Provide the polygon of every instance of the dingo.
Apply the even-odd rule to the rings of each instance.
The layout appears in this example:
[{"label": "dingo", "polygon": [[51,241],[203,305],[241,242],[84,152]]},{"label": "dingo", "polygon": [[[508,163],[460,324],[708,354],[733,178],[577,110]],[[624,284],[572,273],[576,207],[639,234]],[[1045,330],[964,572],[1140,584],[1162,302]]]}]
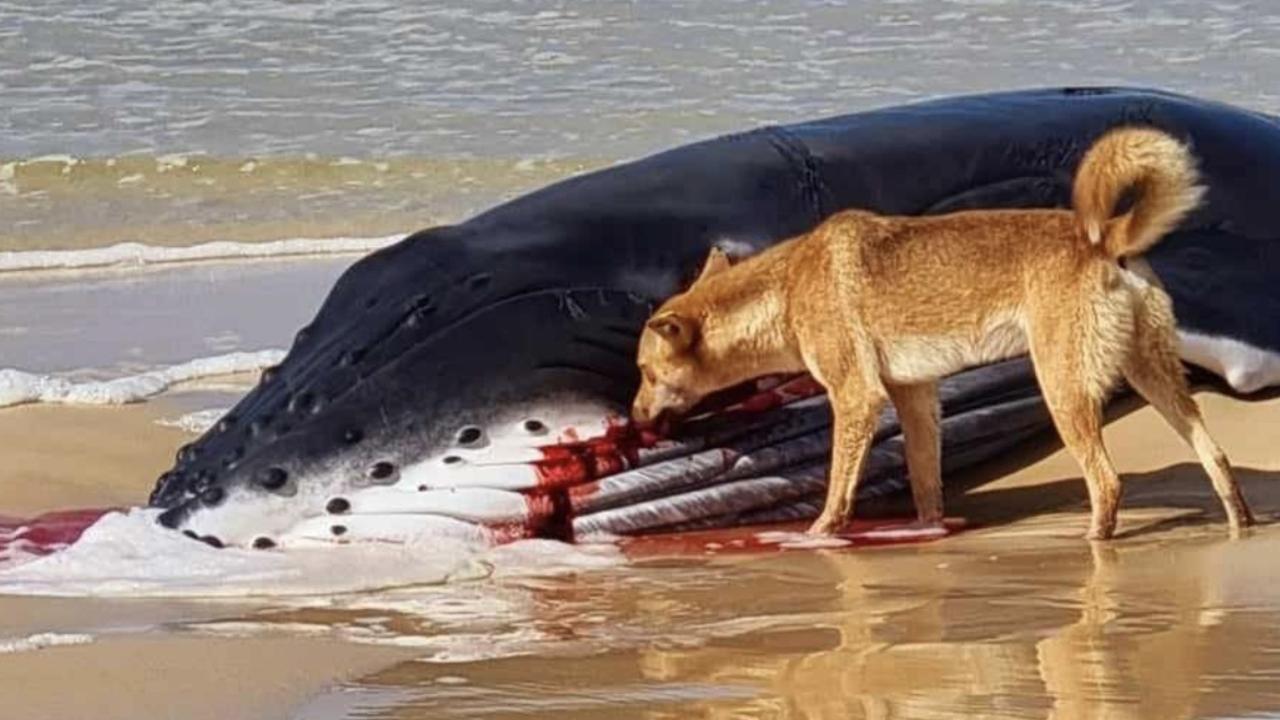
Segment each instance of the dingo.
[{"label": "dingo", "polygon": [[[1102,405],[1121,375],[1152,404],[1194,450],[1211,479],[1234,530],[1254,522],[1223,452],[1208,434],[1178,358],[1171,299],[1153,280],[1121,266],[1120,261],[1150,248],[1197,206],[1203,192],[1191,152],[1178,141],[1155,129],[1127,128],[1108,132],[1087,151],[1072,188],[1074,211],[1052,209],[971,211],[927,217],[886,217],[855,209],[838,213],[810,232],[735,264],[713,249],[693,287],[662,304],[640,337],[638,364],[643,380],[632,410],[636,420],[651,421],[665,412],[684,413],[707,394],[765,374],[807,371],[828,390],[834,417],[830,482],[825,507],[809,532],[830,533],[851,517],[860,473],[884,401],[894,402],[903,430],[912,495],[921,522],[938,523],[943,518],[936,381],[961,369],[1030,352],[1040,386],[1063,442],[1082,467],[1092,508],[1088,538],[1106,539],[1114,533],[1121,485],[1101,440]],[[1138,197],[1126,213],[1112,217],[1124,192],[1133,189]]]}]

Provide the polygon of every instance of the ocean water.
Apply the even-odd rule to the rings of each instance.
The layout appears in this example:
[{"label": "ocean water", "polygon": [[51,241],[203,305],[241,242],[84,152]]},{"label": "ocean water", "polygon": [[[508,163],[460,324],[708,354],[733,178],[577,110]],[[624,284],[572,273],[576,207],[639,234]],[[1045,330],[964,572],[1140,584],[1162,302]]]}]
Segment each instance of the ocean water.
[{"label": "ocean water", "polygon": [[1050,83],[1151,82],[1275,109],[1277,95],[1267,81],[1280,37],[1280,10],[1264,2],[1106,1],[1025,3],[1011,0],[848,1],[565,2],[557,0],[422,3],[384,0],[323,0],[318,2],[129,0],[98,4],[57,1],[0,4],[0,77],[9,107],[0,123],[0,155],[17,158],[53,154],[112,156],[200,152],[219,157],[290,156],[417,157],[422,158],[629,157],[687,139],[750,125],[851,110],[945,93]]},{"label": "ocean water", "polygon": [[451,221],[559,177],[722,132],[956,93],[1058,84],[1127,83],[1156,85],[1270,110],[1280,109],[1272,72],[1280,46],[1280,8],[1264,2],[1117,1],[1023,3],[1012,0],[701,2],[468,2],[223,0],[207,3],[125,0],[101,4],[56,0],[43,3],[0,2],[0,250],[80,247],[126,241],[181,245],[204,241],[385,235]]}]

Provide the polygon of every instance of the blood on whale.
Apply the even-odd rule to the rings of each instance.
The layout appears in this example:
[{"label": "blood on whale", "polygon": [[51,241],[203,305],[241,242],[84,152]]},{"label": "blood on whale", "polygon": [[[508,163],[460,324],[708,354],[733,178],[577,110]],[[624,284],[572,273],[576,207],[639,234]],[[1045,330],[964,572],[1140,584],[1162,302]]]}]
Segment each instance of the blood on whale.
[{"label": "blood on whale", "polygon": [[[543,457],[533,463],[539,485],[528,493],[529,515],[528,528],[535,535],[573,541],[572,520],[576,501],[597,491],[599,480],[641,465],[641,450],[653,448],[666,438],[663,432],[639,426],[623,418],[612,417],[607,420],[604,434],[582,440],[570,431],[558,443],[537,448]],[[823,393],[823,388],[809,375],[764,378],[734,391],[713,397],[695,412],[733,414],[752,414],[762,412]]]},{"label": "blood on whale", "polygon": [[572,505],[568,495],[574,489],[599,478],[615,474],[638,464],[640,449],[654,446],[660,438],[655,434],[619,418],[610,418],[602,436],[579,441],[571,432],[560,443],[539,448],[542,458],[533,462],[539,485],[527,494],[529,516],[525,530],[534,535],[570,542],[574,540],[572,525]]},{"label": "blood on whale", "polygon": [[[641,450],[654,447],[665,438],[659,432],[641,428],[624,419],[610,418],[602,436],[580,440],[574,435],[567,436],[560,443],[539,448],[542,458],[534,463],[539,480],[539,490],[546,491],[575,486],[622,472],[639,464]],[[825,391],[811,376],[802,375],[783,379],[771,378],[758,382],[749,389],[750,393],[716,411],[725,414],[762,412],[820,394]]]}]

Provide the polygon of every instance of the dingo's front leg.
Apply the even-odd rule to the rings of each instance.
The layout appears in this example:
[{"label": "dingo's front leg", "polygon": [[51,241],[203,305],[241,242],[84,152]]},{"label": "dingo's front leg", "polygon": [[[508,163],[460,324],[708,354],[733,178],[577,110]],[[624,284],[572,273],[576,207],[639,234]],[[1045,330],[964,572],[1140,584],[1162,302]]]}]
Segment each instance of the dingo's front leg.
[{"label": "dingo's front leg", "polygon": [[845,382],[830,395],[833,414],[832,456],[827,497],[823,512],[808,530],[809,534],[832,534],[852,518],[858,485],[864,463],[876,429],[880,410],[884,401],[883,393],[869,388],[856,380]]}]

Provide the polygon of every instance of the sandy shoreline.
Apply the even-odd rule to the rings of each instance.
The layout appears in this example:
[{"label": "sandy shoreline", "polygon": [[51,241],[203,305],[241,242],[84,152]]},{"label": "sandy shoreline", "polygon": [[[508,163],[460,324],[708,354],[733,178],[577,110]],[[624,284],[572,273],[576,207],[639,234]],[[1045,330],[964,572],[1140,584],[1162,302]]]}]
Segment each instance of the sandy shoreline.
[{"label": "sandy shoreline", "polygon": [[[193,436],[155,421],[175,414],[175,403],[166,398],[157,402],[105,407],[32,405],[0,410],[0,445],[5,446],[5,467],[0,472],[0,512],[21,515],[65,508],[143,504],[155,478],[172,464],[173,452]],[[979,524],[1004,523],[1033,514],[1036,510],[1084,500],[1084,488],[1074,461],[1050,438],[962,476],[948,479],[949,511]],[[1104,435],[1118,468],[1125,474],[1125,508],[1199,506],[1212,495],[1191,453],[1152,410],[1127,401],[1117,408],[1118,418],[1108,425]],[[1211,431],[1228,452],[1250,498],[1260,493],[1270,496],[1270,471],[1280,470],[1280,449],[1264,428],[1280,423],[1280,397],[1257,400],[1236,398],[1206,390],[1197,394]],[[986,494],[1010,495],[1013,503]],[[887,504],[895,511],[900,502]],[[1210,502],[1203,509],[1216,510]]]},{"label": "sandy shoreline", "polygon": [[139,404],[121,407],[27,406],[0,410],[0,444],[5,447],[5,467],[0,478],[0,510],[3,514],[28,515],[49,510],[77,507],[106,507],[144,504],[152,481],[172,463],[173,451],[190,437],[177,429],[155,424],[163,411],[155,404]]},{"label": "sandy shoreline", "polygon": [[[1031,655],[1043,667],[1035,683],[1067,717],[1093,716],[1113,705],[1086,697],[1089,683],[1116,682],[1121,691],[1150,680],[1130,668],[1091,665],[1078,643],[1098,641],[1091,626],[992,605],[969,608],[963,618],[976,629],[963,632],[946,613],[923,622],[904,607],[962,590],[974,573],[991,572],[999,556],[1033,596],[1084,581],[1081,593],[1131,591],[1088,589],[1104,571],[1107,583],[1150,593],[1167,581],[1191,612],[1209,598],[1275,604],[1275,593],[1265,587],[1243,586],[1230,568],[1253,568],[1275,538],[1270,522],[1280,509],[1280,453],[1266,429],[1280,424],[1280,398],[1246,402],[1205,391],[1198,395],[1211,429],[1229,452],[1263,526],[1242,541],[1230,542],[1209,483],[1173,434],[1150,408],[1137,408],[1108,425],[1106,439],[1127,483],[1119,539],[1092,552],[1079,537],[1088,521],[1084,487],[1073,462],[1050,442],[950,482],[949,511],[983,527],[945,541],[909,549],[839,553],[807,552],[776,558],[727,558],[717,563],[761,576],[761,582],[721,586],[714,602],[728,624],[760,612],[761,598],[777,593],[780,614],[819,601],[795,595],[796,577],[843,590],[828,600],[847,610],[812,616],[783,645],[776,631],[746,630],[738,639],[665,652],[644,644],[607,656],[512,659],[439,665],[409,662],[415,651],[275,631],[228,639],[189,630],[215,618],[272,617],[233,606],[107,603],[0,598],[0,634],[13,639],[41,632],[76,633],[88,615],[119,629],[95,635],[91,643],[0,655],[0,686],[10,689],[5,700],[40,718],[209,717],[340,717],[350,699],[334,683],[351,681],[375,704],[402,697],[405,717],[462,716],[513,702],[530,693],[554,704],[589,691],[561,678],[587,675],[600,700],[580,707],[574,717],[648,717],[645,707],[666,707],[680,716],[763,713],[779,701],[813,712],[837,711],[826,685],[843,682],[847,700],[902,695],[894,704],[932,717],[958,699],[950,688],[956,673],[1019,673],[1005,656],[956,639],[955,633],[1014,632],[1018,623],[1043,624]],[[187,434],[153,422],[173,410],[163,402],[110,408],[28,406],[0,411],[0,444],[8,449],[0,479],[0,511],[23,515],[59,508],[140,504]],[[628,609],[636,599],[589,576],[566,582],[570,598],[585,591],[601,612],[644,624],[652,632],[685,633],[662,616]],[[892,642],[883,662],[859,654],[860,680],[849,679],[849,652],[864,653],[881,643],[877,612],[896,617],[905,612],[910,620],[899,632],[929,634],[935,660]],[[1195,656],[1168,671],[1191,683],[1218,663],[1239,664],[1236,650],[1198,646],[1219,630],[1172,634],[1176,652]],[[1137,710],[1169,710],[1162,717],[1192,717],[1195,696],[1150,689]],[[531,616],[535,626],[579,623],[560,599]],[[626,711],[612,701],[638,682],[653,697]],[[700,583],[665,590],[663,604],[689,594],[706,611]],[[884,601],[868,588],[921,583],[900,600]],[[466,676],[468,693],[433,683],[436,676]],[[661,571],[661,563],[621,571],[630,580]],[[1160,649],[1132,647],[1145,663],[1162,662]],[[832,647],[822,629],[837,621],[842,642]],[[71,667],[98,669],[78,675],[69,694],[67,672]],[[915,668],[911,678],[898,677],[897,667]],[[934,687],[933,694],[919,697],[921,683]],[[688,698],[668,697],[687,685]],[[1244,632],[1219,617],[1217,624]],[[1155,717],[1121,712],[1115,717]]]}]

